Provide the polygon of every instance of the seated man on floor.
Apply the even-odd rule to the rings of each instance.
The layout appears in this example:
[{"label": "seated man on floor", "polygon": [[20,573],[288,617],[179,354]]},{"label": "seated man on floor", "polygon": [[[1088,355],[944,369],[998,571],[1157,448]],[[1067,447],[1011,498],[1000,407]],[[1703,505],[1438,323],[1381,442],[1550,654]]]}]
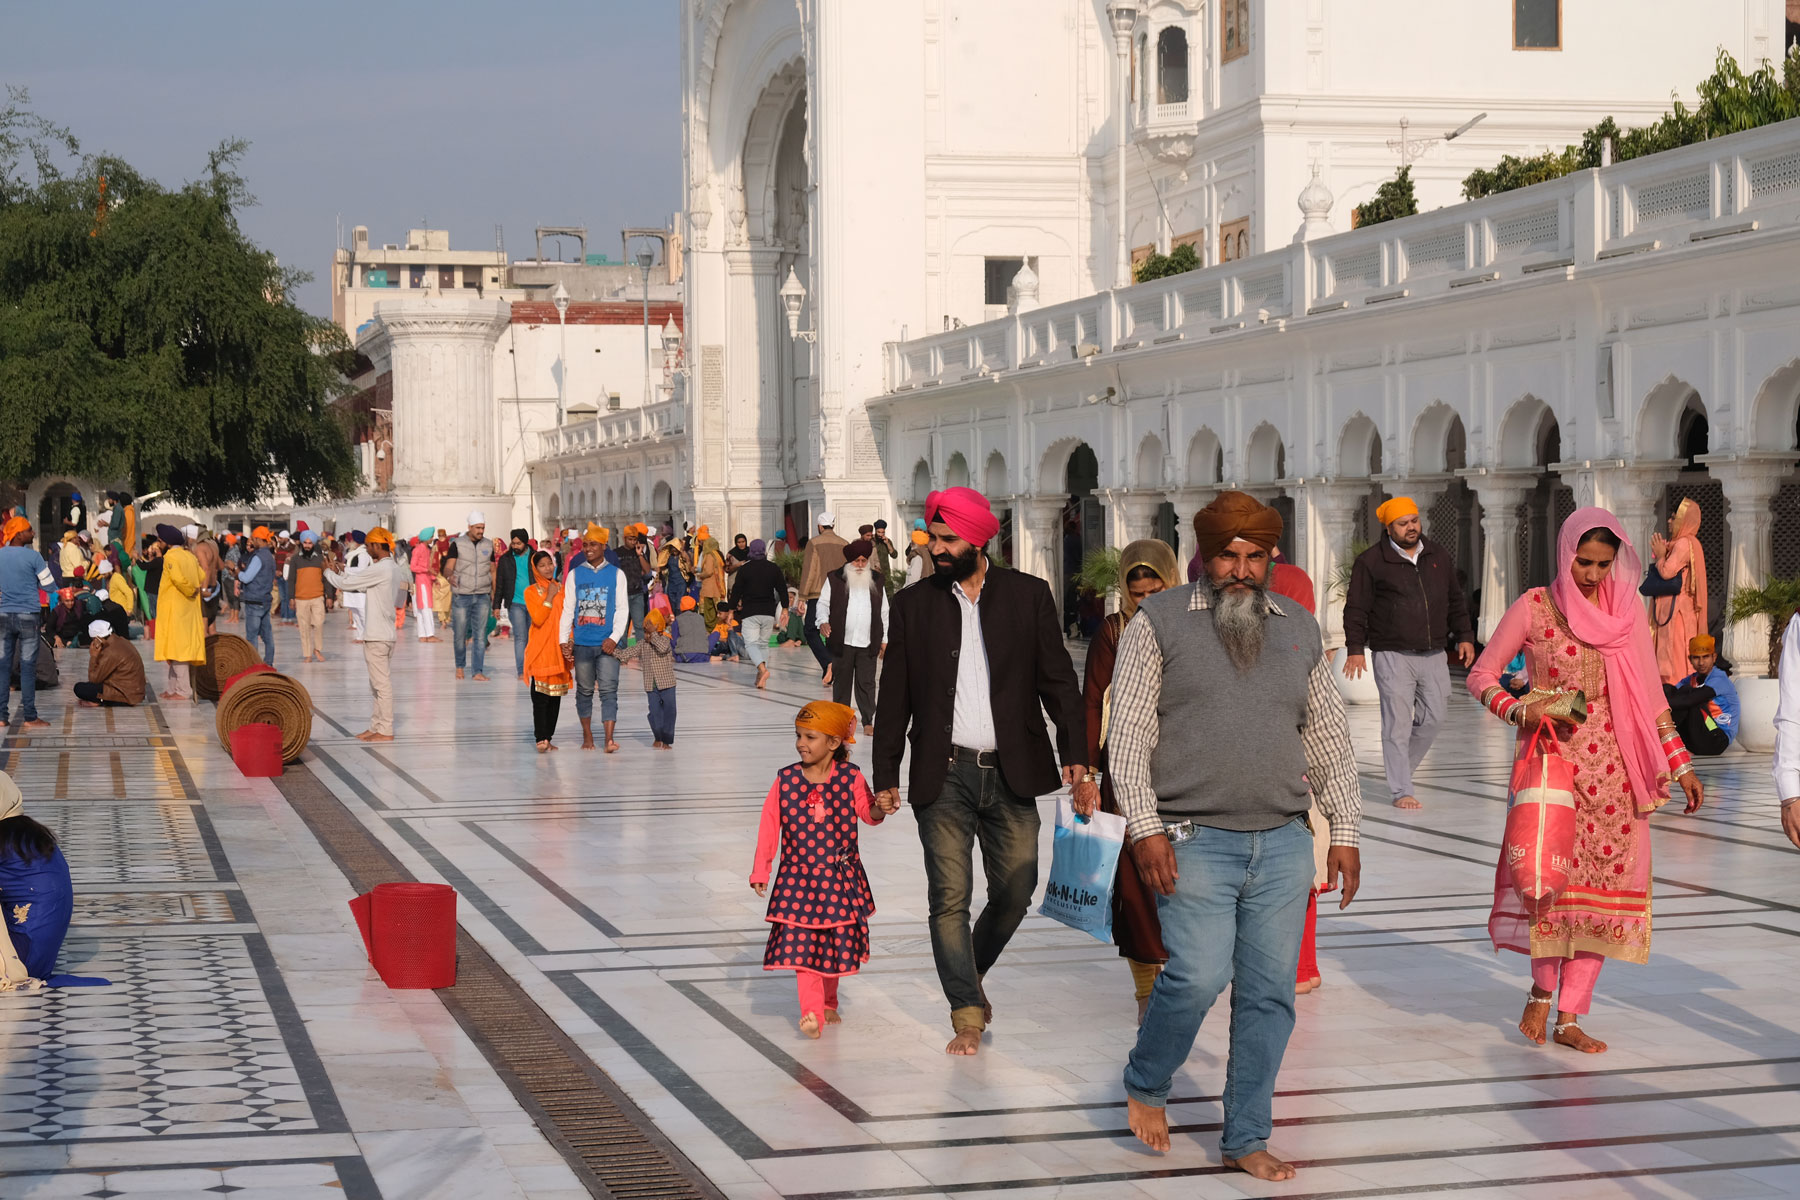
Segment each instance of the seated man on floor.
[{"label": "seated man on floor", "polygon": [[134,706],[143,703],[146,689],[146,676],[142,658],[128,640],[115,634],[112,624],[105,620],[94,620],[89,627],[89,676],[87,681],[74,683],[73,690],[82,707],[119,706]]},{"label": "seated man on floor", "polygon": [[1690,752],[1695,755],[1716,756],[1724,752],[1736,735],[1740,710],[1739,698],[1729,677],[1718,668],[1715,639],[1701,634],[1690,639],[1688,658],[1692,673],[1675,685],[1663,685],[1677,729]]}]

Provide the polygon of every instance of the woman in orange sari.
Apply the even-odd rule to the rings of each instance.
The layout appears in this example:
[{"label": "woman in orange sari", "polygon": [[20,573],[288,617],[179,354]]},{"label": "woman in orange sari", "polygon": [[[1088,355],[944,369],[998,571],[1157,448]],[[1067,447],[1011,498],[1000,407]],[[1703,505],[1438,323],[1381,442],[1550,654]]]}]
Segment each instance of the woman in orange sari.
[{"label": "woman in orange sari", "polygon": [[573,683],[569,668],[563,657],[558,638],[564,591],[556,576],[556,559],[550,552],[539,550],[532,555],[531,562],[535,580],[523,593],[531,624],[525,659],[525,667],[531,694],[536,748],[540,754],[557,749],[552,742],[558,721],[562,699]]},{"label": "woman in orange sari", "polygon": [[1705,557],[1697,536],[1701,523],[1702,513],[1696,501],[1684,497],[1669,520],[1670,539],[1654,533],[1649,542],[1657,573],[1665,579],[1681,578],[1681,591],[1673,597],[1652,598],[1650,606],[1656,641],[1656,655],[1662,683],[1675,686],[1690,673],[1687,650],[1692,637],[1707,634],[1708,596]]}]

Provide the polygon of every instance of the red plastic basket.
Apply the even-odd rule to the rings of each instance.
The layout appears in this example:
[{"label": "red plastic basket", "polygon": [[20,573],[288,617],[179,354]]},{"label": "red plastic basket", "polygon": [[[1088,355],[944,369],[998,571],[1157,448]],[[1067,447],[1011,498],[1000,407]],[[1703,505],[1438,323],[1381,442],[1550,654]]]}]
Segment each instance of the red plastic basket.
[{"label": "red plastic basket", "polygon": [[379,884],[373,891],[349,901],[371,962],[389,989],[433,989],[454,986],[456,973],[456,893],[452,887],[439,884],[407,882]]},{"label": "red plastic basket", "polygon": [[261,723],[250,723],[233,730],[230,735],[231,750],[234,763],[245,777],[274,777],[283,775],[282,730],[273,724]]}]

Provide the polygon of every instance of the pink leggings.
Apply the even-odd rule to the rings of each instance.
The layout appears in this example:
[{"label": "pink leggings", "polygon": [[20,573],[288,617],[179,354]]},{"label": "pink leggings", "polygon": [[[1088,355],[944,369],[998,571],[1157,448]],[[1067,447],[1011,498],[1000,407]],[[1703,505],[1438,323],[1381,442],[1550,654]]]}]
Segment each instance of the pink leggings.
[{"label": "pink leggings", "polygon": [[835,976],[825,976],[809,970],[797,970],[796,978],[799,1001],[802,1014],[812,1013],[822,1021],[824,1010],[837,1008],[839,978]]},{"label": "pink leggings", "polygon": [[1603,955],[1580,950],[1572,958],[1552,957],[1535,957],[1531,958],[1533,982],[1540,990],[1556,993],[1560,981],[1560,999],[1557,1005],[1559,1011],[1583,1015],[1590,1010],[1593,990],[1604,961]]}]

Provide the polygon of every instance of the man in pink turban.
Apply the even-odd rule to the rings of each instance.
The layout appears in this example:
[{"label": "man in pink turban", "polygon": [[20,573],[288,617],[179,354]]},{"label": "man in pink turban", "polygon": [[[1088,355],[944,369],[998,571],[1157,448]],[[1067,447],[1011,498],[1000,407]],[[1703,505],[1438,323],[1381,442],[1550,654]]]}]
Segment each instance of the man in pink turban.
[{"label": "man in pink turban", "polygon": [[927,522],[943,522],[960,538],[978,550],[999,533],[999,523],[985,497],[969,487],[954,487],[930,493],[926,503]]}]

